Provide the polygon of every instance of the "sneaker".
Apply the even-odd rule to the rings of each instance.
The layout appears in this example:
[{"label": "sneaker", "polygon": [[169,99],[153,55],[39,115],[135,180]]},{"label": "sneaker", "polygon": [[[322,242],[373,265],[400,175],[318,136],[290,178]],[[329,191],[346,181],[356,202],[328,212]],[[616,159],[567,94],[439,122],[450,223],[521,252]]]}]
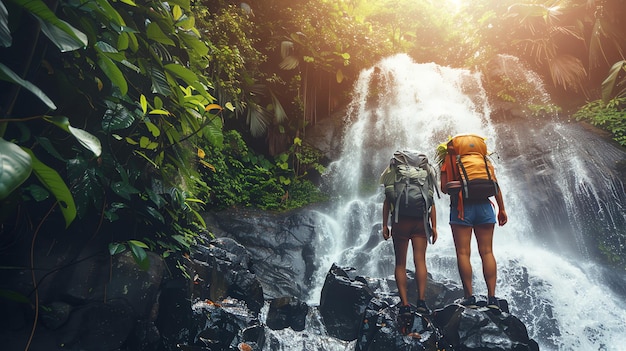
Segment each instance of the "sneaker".
[{"label": "sneaker", "polygon": [[500,310],[499,300],[494,296],[490,296],[489,298],[488,296],[487,308],[488,308],[496,310]]},{"label": "sneaker", "polygon": [[468,308],[477,308],[476,299],[473,295],[469,297],[464,299],[460,302],[460,304]]},{"label": "sneaker", "polygon": [[418,313],[423,314],[427,314],[427,315],[431,314],[431,311],[424,300],[418,300],[416,304],[416,309]]}]

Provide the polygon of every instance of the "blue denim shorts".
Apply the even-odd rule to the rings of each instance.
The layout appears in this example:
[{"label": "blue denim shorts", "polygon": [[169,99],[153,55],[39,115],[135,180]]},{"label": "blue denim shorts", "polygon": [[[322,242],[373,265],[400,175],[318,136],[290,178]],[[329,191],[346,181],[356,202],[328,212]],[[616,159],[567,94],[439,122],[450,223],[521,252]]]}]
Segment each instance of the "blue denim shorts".
[{"label": "blue denim shorts", "polygon": [[484,202],[468,202],[464,203],[464,219],[460,219],[458,209],[454,206],[450,206],[450,224],[455,224],[469,226],[492,223],[496,224],[496,215],[492,204],[488,200]]}]

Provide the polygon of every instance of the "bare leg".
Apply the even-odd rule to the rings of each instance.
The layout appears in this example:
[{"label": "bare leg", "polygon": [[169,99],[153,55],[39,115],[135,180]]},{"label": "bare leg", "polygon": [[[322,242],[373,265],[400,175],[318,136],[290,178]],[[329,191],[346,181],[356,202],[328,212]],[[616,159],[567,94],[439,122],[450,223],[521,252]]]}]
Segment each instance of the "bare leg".
[{"label": "bare leg", "polygon": [[464,291],[465,298],[468,298],[473,295],[472,278],[472,268],[470,260],[471,248],[472,227],[463,225],[451,224],[452,231],[456,250],[458,268]]},{"label": "bare leg", "polygon": [[494,224],[483,224],[475,226],[474,230],[477,240],[479,252],[481,258],[483,269],[483,273],[487,288],[487,292],[488,296],[495,296],[495,292],[497,277],[497,266],[495,258],[493,254],[492,248],[494,229]]},{"label": "bare leg", "polygon": [[427,275],[426,258],[427,240],[425,236],[415,236],[411,241],[413,249],[413,253],[415,269],[415,274],[417,286],[418,300],[425,300],[425,292],[427,285]]},{"label": "bare leg", "polygon": [[402,305],[409,305],[407,294],[407,282],[406,265],[408,244],[409,240],[408,238],[392,236],[393,240],[395,255],[395,269],[394,273],[399,295],[401,300]]}]

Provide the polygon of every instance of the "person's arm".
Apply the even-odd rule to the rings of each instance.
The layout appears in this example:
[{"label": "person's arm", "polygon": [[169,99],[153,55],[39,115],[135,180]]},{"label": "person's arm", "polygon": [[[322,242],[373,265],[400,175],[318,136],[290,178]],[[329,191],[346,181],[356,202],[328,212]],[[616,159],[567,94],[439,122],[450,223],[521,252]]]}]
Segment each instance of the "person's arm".
[{"label": "person's arm", "polygon": [[389,227],[388,226],[388,222],[390,209],[390,205],[388,199],[385,198],[385,199],[383,203],[383,209],[382,232],[383,237],[386,241],[391,236],[391,232]]},{"label": "person's arm", "polygon": [[496,198],[496,202],[498,206],[498,223],[501,227],[502,226],[506,224],[508,220],[508,216],[506,212],[504,203],[501,189],[499,188],[498,187],[498,191],[495,197]]}]

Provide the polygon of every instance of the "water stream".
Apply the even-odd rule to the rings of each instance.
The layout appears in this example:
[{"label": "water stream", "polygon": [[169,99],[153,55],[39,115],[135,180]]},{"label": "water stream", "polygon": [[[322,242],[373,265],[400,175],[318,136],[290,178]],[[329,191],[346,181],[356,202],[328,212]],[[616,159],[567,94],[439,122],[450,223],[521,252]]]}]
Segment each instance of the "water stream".
[{"label": "water stream", "polygon": [[[530,335],[539,342],[542,350],[616,350],[622,345],[626,331],[626,308],[623,303],[626,294],[618,288],[626,279],[624,272],[611,271],[596,263],[597,244],[585,239],[589,230],[626,238],[626,197],[623,184],[608,175],[607,169],[613,161],[625,157],[623,151],[599,141],[573,124],[534,120],[497,124],[491,120],[492,112],[478,74],[469,71],[413,62],[404,54],[383,59],[376,67],[363,71],[355,85],[353,101],[345,118],[345,135],[340,158],[330,166],[325,176],[326,184],[336,195],[334,206],[320,214],[326,219],[319,224],[319,272],[310,297],[312,304],[318,301],[325,274],[334,261],[342,266],[356,267],[359,274],[374,277],[390,277],[393,273],[392,243],[383,241],[380,234],[382,193],[377,180],[394,150],[404,148],[423,150],[433,161],[436,146],[450,136],[459,133],[475,133],[485,136],[492,151],[496,151],[495,165],[509,215],[509,224],[495,229],[494,249],[498,265],[498,297],[508,300],[511,312],[526,324]],[[448,222],[448,197],[443,195],[436,202],[438,217],[439,241],[427,249],[428,270],[435,278],[458,280],[454,249]],[[474,285],[475,294],[486,294],[475,242],[472,260],[475,274]],[[594,150],[586,149],[587,142],[592,143]],[[537,83],[537,94],[545,94]]]}]

